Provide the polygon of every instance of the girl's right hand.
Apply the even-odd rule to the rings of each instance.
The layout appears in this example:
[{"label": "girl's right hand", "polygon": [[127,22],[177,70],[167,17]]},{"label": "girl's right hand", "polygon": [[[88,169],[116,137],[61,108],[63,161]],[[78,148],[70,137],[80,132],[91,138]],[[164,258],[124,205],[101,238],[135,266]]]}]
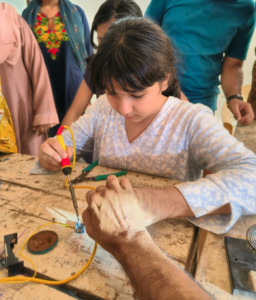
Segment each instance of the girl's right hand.
[{"label": "girl's right hand", "polygon": [[61,163],[62,159],[64,159],[68,157],[71,158],[74,152],[72,147],[67,146],[67,151],[64,150],[58,141],[54,138],[49,138],[41,145],[39,153],[39,162],[40,166],[50,171],[55,171],[61,169]]}]

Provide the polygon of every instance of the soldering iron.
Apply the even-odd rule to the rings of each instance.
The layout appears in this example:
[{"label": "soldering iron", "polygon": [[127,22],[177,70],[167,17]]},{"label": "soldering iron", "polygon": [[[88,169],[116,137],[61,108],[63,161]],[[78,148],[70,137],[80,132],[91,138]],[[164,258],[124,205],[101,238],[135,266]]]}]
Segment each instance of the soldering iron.
[{"label": "soldering iron", "polygon": [[[72,166],[71,166],[69,158],[68,157],[64,159],[62,159],[61,164],[62,168],[62,172],[66,175],[68,179],[71,196],[73,203],[74,209],[75,209],[78,221],[79,223],[80,221],[78,211],[78,207],[76,198],[73,186],[71,180]],[[62,126],[58,129],[57,134],[57,139],[60,144],[65,151],[66,151],[66,147],[63,136],[61,135],[64,129],[64,127]]]}]

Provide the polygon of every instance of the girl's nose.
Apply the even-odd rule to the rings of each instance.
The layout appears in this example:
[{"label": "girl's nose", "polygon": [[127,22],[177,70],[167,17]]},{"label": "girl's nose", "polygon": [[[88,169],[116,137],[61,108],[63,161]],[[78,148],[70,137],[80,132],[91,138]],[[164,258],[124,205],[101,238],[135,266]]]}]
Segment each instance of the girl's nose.
[{"label": "girl's nose", "polygon": [[118,108],[119,113],[123,115],[129,115],[132,111],[132,109],[133,111],[132,106],[129,100],[123,99],[121,100],[120,100]]}]

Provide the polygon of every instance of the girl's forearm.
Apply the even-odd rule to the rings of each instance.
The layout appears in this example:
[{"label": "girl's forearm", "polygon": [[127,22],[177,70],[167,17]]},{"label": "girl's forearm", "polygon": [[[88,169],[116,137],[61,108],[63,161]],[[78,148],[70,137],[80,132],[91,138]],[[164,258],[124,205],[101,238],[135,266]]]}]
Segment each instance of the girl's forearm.
[{"label": "girl's forearm", "polygon": [[174,187],[169,187],[171,188],[161,189],[133,188],[139,200],[140,206],[144,214],[145,222],[145,226],[148,226],[159,221],[167,218],[195,216],[193,212],[190,208],[185,199],[178,189]]}]

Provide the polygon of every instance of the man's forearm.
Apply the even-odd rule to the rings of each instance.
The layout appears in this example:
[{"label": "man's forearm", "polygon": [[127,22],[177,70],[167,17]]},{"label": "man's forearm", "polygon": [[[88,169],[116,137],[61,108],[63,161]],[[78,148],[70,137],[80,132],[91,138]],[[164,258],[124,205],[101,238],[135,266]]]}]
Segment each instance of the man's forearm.
[{"label": "man's forearm", "polygon": [[228,97],[232,95],[239,94],[241,93],[241,89],[243,80],[243,76],[242,61],[233,59],[231,58],[225,58],[223,63],[223,67],[221,77],[221,83],[223,91],[226,97]]},{"label": "man's forearm", "polygon": [[205,292],[171,260],[164,255],[161,251],[154,243],[147,232],[141,232],[133,240],[123,244],[118,247],[116,253],[113,254],[126,271],[131,281],[140,300],[172,299],[187,300],[191,299],[196,300],[202,299],[207,300],[212,298]]}]

